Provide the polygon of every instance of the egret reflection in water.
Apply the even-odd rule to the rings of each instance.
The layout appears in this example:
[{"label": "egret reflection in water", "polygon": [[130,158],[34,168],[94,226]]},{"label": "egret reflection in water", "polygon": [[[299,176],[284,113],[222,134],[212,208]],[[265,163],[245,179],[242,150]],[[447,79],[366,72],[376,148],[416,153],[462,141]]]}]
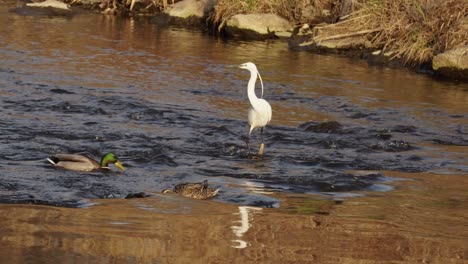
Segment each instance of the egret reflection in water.
[{"label": "egret reflection in water", "polygon": [[249,230],[252,225],[250,224],[250,220],[253,220],[253,215],[256,211],[260,211],[263,209],[261,208],[249,206],[239,206],[239,214],[241,218],[240,221],[236,221],[236,222],[240,222],[240,226],[234,225],[236,226],[231,226],[233,233],[239,238],[231,241],[238,244],[233,246],[231,247],[240,249],[245,248],[250,244],[246,241],[241,239],[244,234]]}]

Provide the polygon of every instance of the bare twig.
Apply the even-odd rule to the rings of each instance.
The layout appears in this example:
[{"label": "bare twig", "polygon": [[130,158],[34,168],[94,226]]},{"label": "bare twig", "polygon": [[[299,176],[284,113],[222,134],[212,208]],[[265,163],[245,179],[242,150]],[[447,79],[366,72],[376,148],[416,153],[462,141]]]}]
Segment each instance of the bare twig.
[{"label": "bare twig", "polygon": [[321,36],[314,37],[314,41],[318,43],[319,42],[336,39],[352,37],[361,35],[365,35],[365,34],[377,32],[383,30],[379,28],[378,29],[374,29],[364,30],[356,32],[347,33],[343,34],[339,34],[331,36],[323,37],[319,37]]}]

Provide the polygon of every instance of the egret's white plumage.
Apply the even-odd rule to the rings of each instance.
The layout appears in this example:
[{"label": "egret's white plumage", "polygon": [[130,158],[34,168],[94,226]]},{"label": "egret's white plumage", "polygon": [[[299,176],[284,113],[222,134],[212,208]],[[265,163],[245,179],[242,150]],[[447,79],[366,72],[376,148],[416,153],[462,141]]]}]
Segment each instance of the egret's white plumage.
[{"label": "egret's white plumage", "polygon": [[[263,128],[271,121],[272,115],[272,109],[270,105],[263,97],[263,83],[260,75],[255,64],[251,62],[246,62],[238,67],[249,70],[251,74],[248,84],[247,92],[248,96],[251,106],[248,111],[248,119],[250,127],[249,132],[249,138],[254,128],[260,128],[262,135],[262,144],[259,153],[261,156],[263,153]],[[259,76],[262,90],[261,97],[262,98],[258,98],[255,93],[255,86],[257,78]]]}]

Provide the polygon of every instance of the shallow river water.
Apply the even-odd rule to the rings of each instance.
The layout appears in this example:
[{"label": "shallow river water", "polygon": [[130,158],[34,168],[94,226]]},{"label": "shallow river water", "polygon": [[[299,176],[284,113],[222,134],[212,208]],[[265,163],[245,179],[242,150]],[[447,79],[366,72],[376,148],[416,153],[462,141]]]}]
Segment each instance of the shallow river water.
[{"label": "shallow river water", "polygon": [[[1,229],[0,258],[18,262],[40,262],[55,257],[55,262],[182,263],[195,259],[207,263],[242,262],[300,263],[305,262],[393,262],[462,263],[468,260],[467,206],[468,196],[468,88],[467,84],[439,80],[405,70],[369,66],[366,62],[338,56],[289,51],[285,41],[253,41],[221,40],[199,31],[163,25],[149,19],[121,19],[94,14],[81,14],[69,19],[15,15],[4,6],[0,10],[0,170]],[[256,63],[265,84],[265,97],[273,107],[273,120],[265,130],[265,154],[262,159],[248,156],[245,140],[248,134],[246,89],[249,72],[234,66],[247,61]],[[112,172],[80,173],[53,169],[45,160],[50,154],[61,153],[85,153],[98,157],[107,152],[115,152],[128,170],[120,173],[114,166]],[[211,201],[197,201],[159,193],[181,182],[198,182],[206,179],[221,192]],[[253,148],[258,148],[261,138],[256,130],[251,141]],[[123,199],[140,191],[149,196],[143,199]],[[325,129],[319,124],[336,120],[340,125]]]}]

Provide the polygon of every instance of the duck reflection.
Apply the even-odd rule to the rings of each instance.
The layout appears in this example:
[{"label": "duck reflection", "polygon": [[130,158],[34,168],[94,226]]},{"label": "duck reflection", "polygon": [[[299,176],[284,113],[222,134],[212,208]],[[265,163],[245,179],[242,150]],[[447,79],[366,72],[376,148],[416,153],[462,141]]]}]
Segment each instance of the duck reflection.
[{"label": "duck reflection", "polygon": [[253,216],[255,212],[255,211],[259,211],[263,209],[262,208],[247,206],[239,206],[239,209],[240,221],[234,221],[240,223],[240,225],[231,226],[232,231],[236,235],[238,239],[236,239],[232,240],[233,244],[235,244],[231,246],[234,248],[240,248],[238,249],[246,248],[250,244],[246,241],[241,239],[244,234],[248,231],[251,226],[250,221],[253,220]]}]

